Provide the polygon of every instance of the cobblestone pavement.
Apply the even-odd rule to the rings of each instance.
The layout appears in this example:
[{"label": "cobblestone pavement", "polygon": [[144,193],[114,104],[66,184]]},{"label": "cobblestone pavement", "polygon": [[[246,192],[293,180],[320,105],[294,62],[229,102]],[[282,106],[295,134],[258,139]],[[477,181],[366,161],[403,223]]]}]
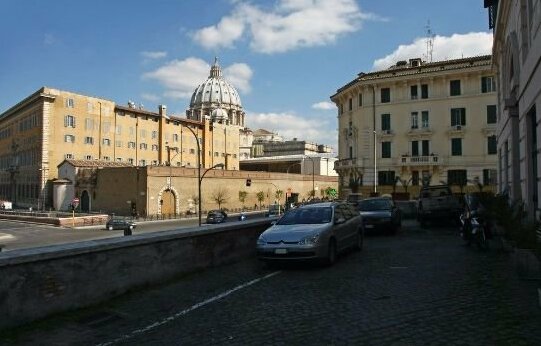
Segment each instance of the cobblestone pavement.
[{"label": "cobblestone pavement", "polygon": [[140,345],[300,345],[541,345],[541,310],[538,305],[537,288],[541,286],[541,281],[521,280],[515,275],[509,255],[495,249],[484,252],[463,246],[451,229],[433,227],[423,230],[410,223],[397,236],[374,236],[366,238],[364,251],[346,254],[332,267],[293,265],[267,269],[253,259],[187,276],[162,286],[129,294],[93,308],[59,316],[20,329],[0,337],[0,344],[56,345],[69,344],[93,345],[100,344]]}]

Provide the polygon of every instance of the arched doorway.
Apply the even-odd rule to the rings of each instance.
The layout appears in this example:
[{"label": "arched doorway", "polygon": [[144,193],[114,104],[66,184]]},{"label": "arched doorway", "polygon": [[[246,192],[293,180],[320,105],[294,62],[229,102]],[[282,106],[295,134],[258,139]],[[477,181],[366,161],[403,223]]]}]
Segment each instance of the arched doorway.
[{"label": "arched doorway", "polygon": [[162,198],[161,203],[162,201],[161,211],[162,215],[176,214],[175,213],[176,197],[172,190],[166,189],[168,190],[163,191],[162,196]]},{"label": "arched doorway", "polygon": [[85,190],[84,190],[81,195],[80,202],[80,208],[82,212],[89,212],[90,210],[90,197],[87,191]]}]

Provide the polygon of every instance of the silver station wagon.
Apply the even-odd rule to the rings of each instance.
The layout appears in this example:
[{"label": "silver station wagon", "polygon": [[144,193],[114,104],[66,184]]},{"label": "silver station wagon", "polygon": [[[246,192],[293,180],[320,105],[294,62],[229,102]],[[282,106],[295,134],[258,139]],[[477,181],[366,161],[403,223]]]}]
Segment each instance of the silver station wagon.
[{"label": "silver station wagon", "polygon": [[348,248],[361,249],[364,241],[364,231],[361,217],[354,207],[342,202],[326,202],[306,205],[290,210],[273,225],[259,236],[257,243],[257,252],[258,258],[265,261],[304,260],[323,260],[328,264],[334,263],[338,253]]}]

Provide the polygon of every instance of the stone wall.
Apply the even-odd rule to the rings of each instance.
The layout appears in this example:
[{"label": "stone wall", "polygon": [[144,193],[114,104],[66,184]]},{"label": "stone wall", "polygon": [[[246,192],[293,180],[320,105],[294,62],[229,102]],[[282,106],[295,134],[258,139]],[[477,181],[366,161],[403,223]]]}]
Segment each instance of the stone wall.
[{"label": "stone wall", "polygon": [[95,304],[122,294],[131,289],[163,282],[182,274],[218,265],[254,255],[256,239],[260,233],[270,225],[271,219],[265,219],[215,226],[152,233],[37,248],[0,252],[0,329],[20,325],[56,313]]}]

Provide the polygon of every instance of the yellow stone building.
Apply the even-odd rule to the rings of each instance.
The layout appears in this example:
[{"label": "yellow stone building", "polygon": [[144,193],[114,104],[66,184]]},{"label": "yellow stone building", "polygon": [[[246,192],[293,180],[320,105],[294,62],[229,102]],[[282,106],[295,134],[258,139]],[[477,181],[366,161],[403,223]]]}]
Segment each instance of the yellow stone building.
[{"label": "yellow stone building", "polygon": [[239,170],[239,131],[244,128],[244,114],[237,91],[223,79],[217,61],[212,67],[209,79],[195,90],[186,118],[167,114],[166,106],[160,105],[157,113],[137,107],[131,101],[125,107],[110,100],[47,87],[43,87],[0,115],[0,199],[10,200],[19,206],[43,208],[50,207],[52,199],[51,182],[58,177],[57,166],[65,159],[106,161],[124,163],[135,166],[154,166],[167,165],[196,168],[198,164],[198,141],[201,152],[201,167],[209,168],[222,163],[225,170]]},{"label": "yellow stone building", "polygon": [[[496,114],[497,94],[491,63],[491,56],[481,56],[460,59],[428,63],[418,59],[400,61],[388,69],[366,73],[360,73],[356,78],[339,89],[331,98],[338,108],[339,144],[339,159],[334,166],[340,177],[339,186],[343,197],[352,192],[390,192],[398,177],[409,186],[414,186],[409,191],[414,195],[423,182],[434,184],[447,183],[454,186],[455,191],[476,188],[481,184],[492,189],[496,182],[497,149],[495,132],[497,118]],[[403,191],[400,183],[395,188],[399,191]]]}]

